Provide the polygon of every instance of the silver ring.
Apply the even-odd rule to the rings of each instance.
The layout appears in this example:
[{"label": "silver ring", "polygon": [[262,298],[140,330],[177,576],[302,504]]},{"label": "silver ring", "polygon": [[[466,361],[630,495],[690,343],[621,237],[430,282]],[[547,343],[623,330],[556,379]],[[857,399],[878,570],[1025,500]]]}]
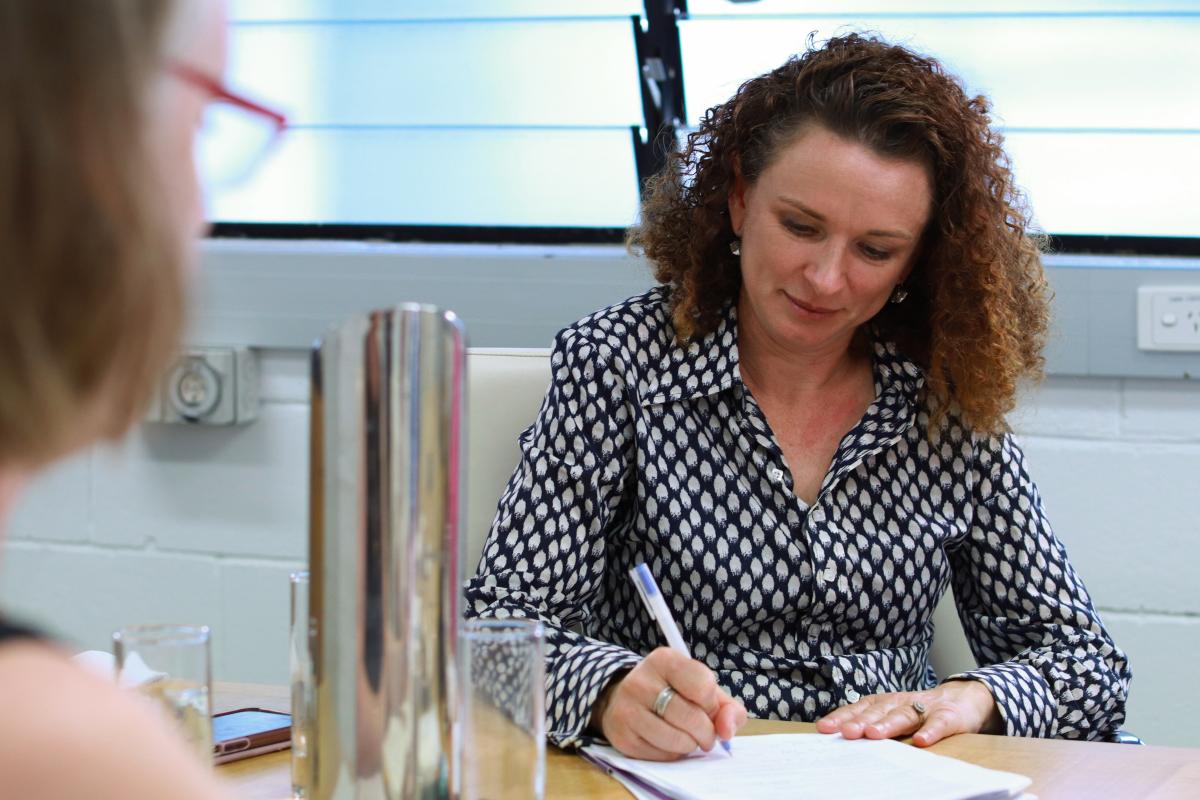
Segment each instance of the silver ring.
[{"label": "silver ring", "polygon": [[919,701],[913,701],[911,704],[912,709],[917,713],[919,720],[923,723],[926,717],[927,709],[924,704]]},{"label": "silver ring", "polygon": [[675,696],[676,692],[672,687],[668,685],[661,690],[657,696],[653,705],[653,710],[656,715],[660,717],[664,716],[668,705]]}]

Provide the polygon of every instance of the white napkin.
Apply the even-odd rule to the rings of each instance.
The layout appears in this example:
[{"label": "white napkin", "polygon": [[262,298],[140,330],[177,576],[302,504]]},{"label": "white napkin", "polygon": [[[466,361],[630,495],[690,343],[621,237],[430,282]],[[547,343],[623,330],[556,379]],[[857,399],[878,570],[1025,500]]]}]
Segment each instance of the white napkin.
[{"label": "white napkin", "polygon": [[[165,678],[168,673],[152,670],[136,652],[128,655],[121,677],[121,686],[133,687]],[[110,680],[115,676],[115,658],[110,652],[92,650],[76,654],[72,660],[101,677]]]}]

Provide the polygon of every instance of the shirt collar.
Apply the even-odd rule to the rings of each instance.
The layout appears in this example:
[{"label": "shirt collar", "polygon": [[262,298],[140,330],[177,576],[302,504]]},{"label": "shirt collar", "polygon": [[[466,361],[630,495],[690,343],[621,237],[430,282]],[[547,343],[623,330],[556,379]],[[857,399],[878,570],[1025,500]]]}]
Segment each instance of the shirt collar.
[{"label": "shirt collar", "polygon": [[873,370],[875,383],[876,397],[883,397],[885,393],[894,393],[904,397],[914,405],[925,380],[924,372],[916,363],[900,354],[895,344],[881,339],[876,331],[872,326]]}]

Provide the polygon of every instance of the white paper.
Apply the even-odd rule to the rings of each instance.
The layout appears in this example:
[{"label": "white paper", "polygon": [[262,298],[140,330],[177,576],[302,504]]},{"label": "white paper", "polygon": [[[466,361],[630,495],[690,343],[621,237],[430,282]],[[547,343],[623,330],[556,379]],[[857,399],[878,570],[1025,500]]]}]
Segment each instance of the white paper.
[{"label": "white paper", "polygon": [[670,763],[643,761],[627,758],[608,746],[592,745],[584,749],[591,757],[649,782],[669,796],[683,800],[705,800],[709,798],[754,797],[761,800],[809,798],[852,797],[862,800],[967,800],[973,798],[1014,798],[1032,782],[1024,776],[987,769],[890,740],[845,740],[835,735],[809,734],[784,734],[738,737],[734,743],[732,759],[723,753],[701,754]]}]

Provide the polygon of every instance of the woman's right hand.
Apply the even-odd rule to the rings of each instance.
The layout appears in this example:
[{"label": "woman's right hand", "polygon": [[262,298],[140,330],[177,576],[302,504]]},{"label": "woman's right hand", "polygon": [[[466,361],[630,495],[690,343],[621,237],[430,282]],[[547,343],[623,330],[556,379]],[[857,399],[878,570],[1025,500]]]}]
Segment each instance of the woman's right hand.
[{"label": "woman's right hand", "polygon": [[[667,647],[660,647],[652,652],[628,673],[608,685],[593,709],[592,723],[617,750],[629,757],[659,761],[673,761],[698,749],[710,751],[718,739],[731,740],[746,722],[747,714],[743,704],[718,687],[714,674],[703,664]],[[668,685],[676,691],[661,718],[652,708],[660,693]]]}]

